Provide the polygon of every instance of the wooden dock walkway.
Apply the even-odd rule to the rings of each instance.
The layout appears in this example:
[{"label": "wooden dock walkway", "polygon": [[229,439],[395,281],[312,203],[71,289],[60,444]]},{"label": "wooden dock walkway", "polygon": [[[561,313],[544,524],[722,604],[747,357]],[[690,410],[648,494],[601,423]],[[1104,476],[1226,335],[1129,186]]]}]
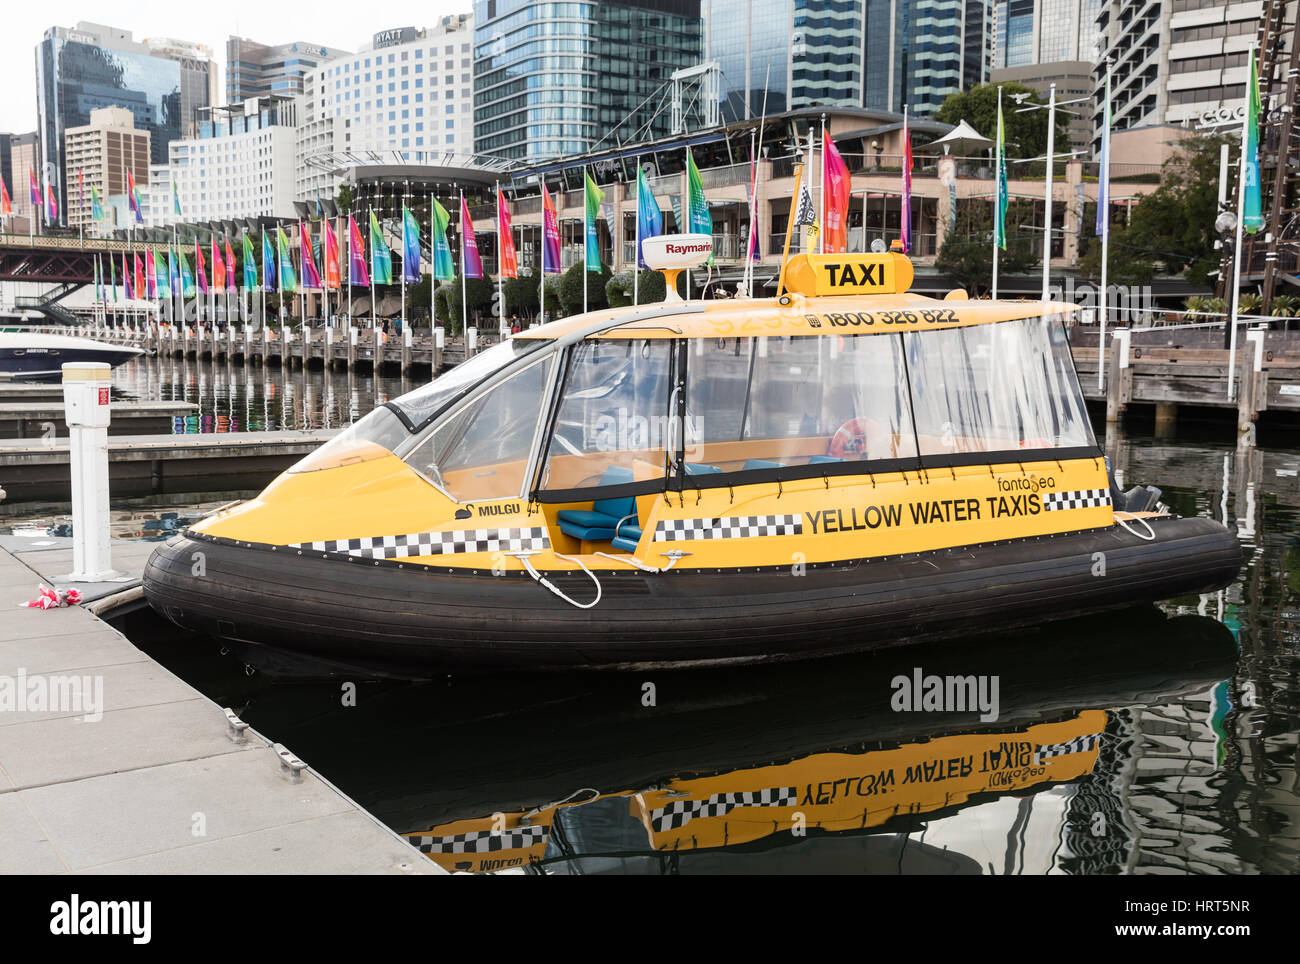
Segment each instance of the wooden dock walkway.
[{"label": "wooden dock walkway", "polygon": [[[70,565],[68,540],[26,540],[0,539],[0,605],[10,612],[0,633],[0,873],[19,874],[435,874],[444,872],[307,766],[293,779],[268,740],[249,728],[238,742],[222,709],[157,663],[84,606],[42,610],[17,607]],[[151,544],[115,544],[114,565],[138,571]],[[45,709],[33,701],[37,692],[63,696]],[[87,587],[92,595],[130,585],[130,579],[118,586]],[[13,702],[21,682],[27,709]],[[74,693],[91,694],[91,699],[69,699]]]},{"label": "wooden dock walkway", "polygon": [[[111,436],[108,441],[109,473],[114,498],[193,492],[231,492],[262,488],[269,480],[336,434],[338,429],[260,432]],[[68,438],[37,439],[0,439],[0,482],[10,503],[41,501],[67,502],[71,496]]]},{"label": "wooden dock walkway", "polygon": [[409,329],[400,336],[369,328],[294,329],[278,327],[205,329],[192,325],[174,327],[145,322],[134,327],[85,326],[77,328],[48,328],[32,329],[48,333],[89,337],[108,344],[132,345],[161,356],[232,361],[286,367],[325,367],[330,369],[372,371],[377,369],[406,374],[435,372],[451,366],[500,342],[497,331],[475,332],[472,338],[446,336],[440,348],[434,329]]}]

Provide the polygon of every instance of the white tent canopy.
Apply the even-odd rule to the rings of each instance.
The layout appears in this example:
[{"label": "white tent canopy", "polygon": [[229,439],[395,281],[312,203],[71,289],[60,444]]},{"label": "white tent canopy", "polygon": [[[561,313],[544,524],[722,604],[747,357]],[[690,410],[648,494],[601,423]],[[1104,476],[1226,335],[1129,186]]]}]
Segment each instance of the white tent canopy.
[{"label": "white tent canopy", "polygon": [[976,131],[963,119],[949,133],[931,142],[927,147],[933,149],[942,146],[944,154],[952,153],[954,148],[959,152],[981,151],[993,146],[994,141],[981,135]]}]

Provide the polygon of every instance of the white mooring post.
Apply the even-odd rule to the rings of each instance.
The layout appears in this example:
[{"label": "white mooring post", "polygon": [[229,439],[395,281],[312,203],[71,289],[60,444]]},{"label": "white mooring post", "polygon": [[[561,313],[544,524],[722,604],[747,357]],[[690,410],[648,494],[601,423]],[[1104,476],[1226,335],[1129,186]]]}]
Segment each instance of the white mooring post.
[{"label": "white mooring post", "polygon": [[101,582],[120,578],[122,574],[111,570],[109,531],[109,485],[107,443],[107,431],[110,421],[111,365],[99,362],[64,363],[62,370],[65,418],[70,430],[70,457],[73,528],[73,571],[65,580],[76,582]]},{"label": "white mooring post", "polygon": [[477,341],[478,331],[477,327],[471,327],[466,330],[466,359],[471,356],[477,351]]}]

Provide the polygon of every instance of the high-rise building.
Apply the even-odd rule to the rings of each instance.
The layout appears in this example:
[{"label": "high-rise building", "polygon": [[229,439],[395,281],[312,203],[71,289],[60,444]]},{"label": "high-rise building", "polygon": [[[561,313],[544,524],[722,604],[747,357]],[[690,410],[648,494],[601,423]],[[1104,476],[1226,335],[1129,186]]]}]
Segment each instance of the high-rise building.
[{"label": "high-rise building", "polygon": [[209,109],[210,117],[197,126],[197,137],[174,141],[169,148],[169,169],[178,190],[183,218],[187,221],[263,217],[294,218],[297,109],[296,99],[267,98],[245,100],[240,106]]},{"label": "high-rise building", "polygon": [[379,32],[356,53],[335,58],[306,74],[300,112],[300,153],[296,178],[305,200],[334,195],[333,179],[323,167],[329,153],[348,152],[357,157],[386,154],[390,162],[413,161],[455,154],[466,160],[472,153],[472,18],[468,15],[447,16],[429,28],[402,27]]},{"label": "high-rise building", "polygon": [[9,170],[12,176],[8,182],[15,219],[25,219],[30,223],[39,215],[30,200],[30,182],[31,172],[35,171],[39,182],[41,178],[39,137],[37,131],[19,135],[7,135],[10,158]]},{"label": "high-rise building", "polygon": [[1260,24],[1260,3],[1238,0],[1160,0],[1139,7],[1119,0],[1104,0],[1097,17],[1100,56],[1094,84],[1098,94],[1094,118],[1094,146],[1098,146],[1103,115],[1100,92],[1105,81],[1103,65],[1109,64],[1112,72],[1112,119],[1116,130],[1156,124],[1193,125],[1208,112],[1223,107],[1236,108],[1243,103],[1247,79],[1249,49],[1255,44]]},{"label": "high-rise building", "polygon": [[65,132],[64,155],[69,177],[69,202],[65,209],[65,221],[71,227],[82,227],[90,234],[97,233],[97,225],[92,216],[92,187],[98,191],[102,199],[115,194],[126,194],[128,189],[128,173],[132,175],[138,188],[143,189],[149,184],[151,157],[149,131],[136,128],[132,112],[125,108],[112,107],[91,110],[89,124],[79,127],[70,127]]},{"label": "high-rise building", "polygon": [[136,42],[130,31],[82,21],[75,28],[51,27],[36,48],[37,107],[45,176],[51,180],[60,198],[61,210],[67,210],[68,192],[67,166],[62,152],[66,129],[88,125],[92,109],[121,106],[132,113],[136,128],[149,131],[152,163],[166,163],[169,143],[181,137],[200,116],[200,111],[216,102],[216,67],[208,47],[165,38]]},{"label": "high-rise building", "polygon": [[1097,54],[1097,21],[1103,0],[994,0],[993,67],[999,69],[1060,62],[1095,61]]},{"label": "high-rise building", "polygon": [[242,37],[230,36],[227,41],[226,104],[238,104],[249,98],[271,96],[293,96],[304,92],[304,77],[313,69],[328,60],[347,55],[347,51],[301,41],[277,45],[265,45]]},{"label": "high-rise building", "polygon": [[935,112],[949,95],[988,82],[990,64],[988,49],[991,21],[988,0],[865,0],[864,37],[862,47],[862,107],[900,112],[906,107],[914,114],[925,117]]},{"label": "high-rise building", "polygon": [[791,42],[792,0],[702,0],[701,7],[704,30],[704,59],[717,61],[721,74],[722,115],[725,122],[760,115],[766,97],[766,108],[769,115],[787,110]]},{"label": "high-rise building", "polygon": [[701,0],[613,0],[592,4],[559,4],[537,0],[476,0],[473,68],[475,153],[506,159],[540,159],[584,152],[599,143],[643,140],[666,135],[671,129],[671,81],[673,72],[700,64],[704,55]]}]

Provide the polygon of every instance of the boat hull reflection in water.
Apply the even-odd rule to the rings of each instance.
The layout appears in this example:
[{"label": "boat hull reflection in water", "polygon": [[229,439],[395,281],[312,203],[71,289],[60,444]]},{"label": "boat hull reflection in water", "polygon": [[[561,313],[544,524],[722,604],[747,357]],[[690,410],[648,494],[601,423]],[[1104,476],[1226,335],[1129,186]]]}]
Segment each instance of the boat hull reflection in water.
[{"label": "boat hull reflection in water", "polygon": [[[1109,619],[1093,618],[1063,625],[1050,641],[1043,632],[984,642],[984,655],[949,644],[933,644],[869,660],[860,657],[802,667],[793,677],[758,668],[726,681],[728,707],[700,705],[635,726],[624,711],[585,720],[590,737],[573,731],[520,742],[516,748],[542,757],[526,769],[539,773],[549,762],[573,781],[547,777],[527,804],[496,797],[481,815],[441,821],[407,836],[413,845],[448,870],[482,872],[521,867],[551,873],[770,872],[983,873],[985,856],[949,839],[941,849],[908,838],[913,831],[977,805],[1009,821],[1000,831],[981,818],[979,838],[1006,840],[1040,793],[1039,818],[1054,821],[1046,866],[1019,866],[1020,872],[1120,873],[1134,830],[1125,814],[1124,787],[1135,776],[1137,732],[1129,705],[1205,694],[1232,672],[1236,650],[1231,633],[1215,620],[1136,611]],[[893,678],[911,673],[914,661],[923,661],[926,673],[1000,673],[1002,717],[995,723],[971,725],[972,712],[895,713],[888,704]],[[673,703],[707,702],[708,674],[691,674]],[[607,759],[613,742],[637,758],[643,777],[637,782],[630,765]],[[485,785],[516,785],[517,772],[481,774]],[[590,759],[567,764],[587,744]],[[516,755],[507,751],[492,759],[506,766]],[[513,720],[527,734],[527,711]],[[551,745],[563,746],[563,759],[547,752]],[[646,764],[665,767],[651,777]]]}]

